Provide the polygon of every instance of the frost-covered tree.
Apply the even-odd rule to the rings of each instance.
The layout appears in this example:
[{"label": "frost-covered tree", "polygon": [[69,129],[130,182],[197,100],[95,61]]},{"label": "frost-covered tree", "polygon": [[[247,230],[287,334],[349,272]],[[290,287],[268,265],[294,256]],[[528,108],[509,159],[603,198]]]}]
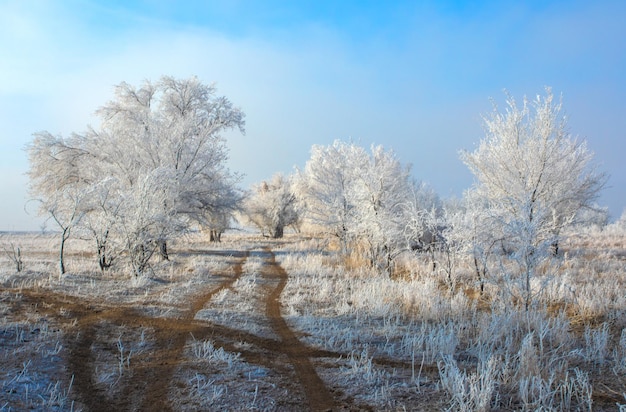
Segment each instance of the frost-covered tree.
[{"label": "frost-covered tree", "polygon": [[66,242],[85,215],[85,205],[90,183],[89,179],[81,171],[86,168],[91,158],[83,146],[83,142],[80,136],[74,135],[66,139],[54,136],[47,132],[35,133],[34,139],[27,148],[31,165],[29,171],[31,193],[39,202],[39,212],[54,221],[60,230],[59,261],[59,275],[64,274],[66,270],[64,256]]},{"label": "frost-covered tree", "polygon": [[595,204],[590,207],[586,207],[581,209],[577,214],[573,222],[576,226],[581,227],[590,228],[601,229],[605,227],[609,224],[610,216],[609,212],[608,207],[603,207]]},{"label": "frost-covered tree", "polygon": [[475,194],[487,202],[487,218],[485,222],[511,251],[510,255],[518,264],[524,280],[524,305],[529,306],[531,297],[530,280],[538,264],[546,254],[558,252],[559,235],[564,227],[571,223],[580,209],[590,205],[605,183],[605,176],[595,170],[592,164],[593,155],[587,148],[585,142],[572,137],[568,131],[566,119],[561,113],[562,104],[554,102],[553,94],[548,87],[545,97],[538,96],[532,103],[525,98],[521,108],[510,95],[507,100],[508,109],[501,114],[495,106],[492,114],[484,118],[486,135],[475,151],[462,153],[462,160],[476,177]]},{"label": "frost-covered tree", "polygon": [[99,267],[102,272],[111,267],[124,249],[123,244],[116,234],[120,229],[119,224],[125,205],[125,199],[121,196],[117,179],[112,177],[102,179],[91,185],[87,194],[84,208],[86,212],[80,226],[85,233],[85,237],[95,242]]},{"label": "frost-covered tree", "polygon": [[21,247],[19,245],[15,245],[12,241],[7,244],[0,244],[0,248],[1,248],[8,259],[12,261],[15,265],[15,269],[17,273],[21,273],[24,268],[21,251]]},{"label": "frost-covered tree", "polygon": [[[113,247],[123,247],[137,275],[145,268],[155,246],[162,257],[167,258],[166,241],[193,223],[206,224],[206,217],[236,210],[243,194],[236,186],[240,179],[226,168],[228,153],[222,131],[230,129],[244,130],[244,114],[227,99],[217,95],[215,87],[204,85],[194,77],[184,80],[165,77],[155,83],[147,82],[137,88],[123,82],[115,88],[115,98],[96,111],[102,122],[98,128],[88,128],[86,133],[72,135],[69,139],[55,138],[46,132],[38,133],[29,147],[33,193],[48,205],[61,191],[89,195],[78,207],[84,231],[95,238],[100,268],[104,269],[111,264]],[[53,175],[54,180],[46,179],[46,173]]]},{"label": "frost-covered tree", "polygon": [[331,146],[313,146],[311,156],[304,169],[298,174],[297,185],[297,193],[305,205],[305,216],[308,221],[338,238],[342,254],[358,251],[372,265],[389,272],[392,268],[392,262],[399,253],[408,248],[406,227],[411,201],[416,208],[418,199],[422,194],[422,187],[414,182],[410,174],[410,167],[402,165],[393,152],[380,146],[373,146],[369,152],[356,144],[336,141]]},{"label": "frost-covered tree", "polygon": [[464,255],[469,255],[480,291],[483,294],[486,281],[489,274],[489,258],[493,256],[494,250],[503,239],[498,233],[498,228],[489,222],[488,207],[488,201],[478,196],[476,192],[470,190],[465,193],[463,198],[455,204],[448,200],[445,210],[445,218],[446,226],[443,233],[449,246]]},{"label": "frost-covered tree", "polygon": [[438,248],[443,241],[442,231],[445,226],[445,220],[443,214],[442,202],[434,190],[424,183],[416,183],[411,188],[410,193],[406,202],[403,207],[403,215],[405,216],[406,222],[404,229],[404,237],[408,247],[413,250],[420,251],[427,251],[432,252]]},{"label": "frost-covered tree", "polygon": [[406,223],[406,218],[404,206],[411,200],[409,196],[413,188],[410,167],[403,165],[392,151],[386,150],[381,146],[372,146],[371,151],[367,158],[356,171],[355,180],[354,202],[355,206],[355,220],[352,229],[356,238],[367,246],[368,258],[371,264],[375,265],[389,273],[392,269],[392,262],[401,251],[406,250],[403,236]]},{"label": "frost-covered tree", "polygon": [[221,236],[230,226],[231,220],[233,220],[234,216],[233,212],[226,211],[219,213],[211,213],[206,216],[206,227],[203,231],[208,232],[210,242],[221,242]]},{"label": "frost-covered tree", "polygon": [[258,228],[263,232],[267,231],[272,238],[279,238],[283,237],[284,229],[289,226],[297,224],[300,219],[301,210],[299,202],[294,193],[293,188],[292,179],[279,173],[273,176],[269,181],[264,181],[257,185],[253,186],[250,196],[246,199],[244,207],[244,213],[247,220]]},{"label": "frost-covered tree", "polygon": [[119,228],[123,244],[133,271],[136,276],[143,274],[153,254],[163,252],[163,239],[167,239],[181,229],[176,209],[163,207],[175,194],[170,183],[172,177],[168,176],[172,170],[165,169],[156,169],[138,180],[133,190],[124,193],[124,212],[120,214],[120,221]]},{"label": "frost-covered tree", "polygon": [[[207,213],[220,213],[224,209],[234,209],[243,196],[236,187],[239,177],[226,169],[228,154],[225,141],[221,134],[224,130],[236,128],[244,132],[244,113],[223,96],[216,96],[216,87],[204,85],[194,77],[185,80],[163,77],[157,84],[147,82],[139,89],[123,83],[116,87],[116,98],[97,111],[103,120],[101,132],[91,132],[93,138],[107,143],[102,149],[116,171],[126,177],[128,186],[136,186],[136,181],[157,169],[168,172],[160,174],[168,178],[169,192],[173,196],[163,200],[162,207],[175,215],[179,222],[171,221],[174,225],[185,226],[187,220],[202,223]],[[157,240],[163,244],[166,238]]]},{"label": "frost-covered tree", "polygon": [[412,188],[409,198],[403,209],[403,213],[405,221],[404,236],[407,247],[414,252],[428,254],[432,263],[432,269],[443,268],[447,273],[451,283],[453,250],[444,233],[448,227],[442,201],[433,189],[423,183],[418,183]]},{"label": "frost-covered tree", "polygon": [[358,172],[367,161],[368,155],[365,149],[357,145],[336,140],[329,146],[314,145],[311,149],[311,157],[307,162],[303,171],[298,174],[296,186],[298,196],[306,205],[305,213],[308,222],[321,228],[338,239],[342,253],[347,254],[355,219],[356,193],[356,176]]}]

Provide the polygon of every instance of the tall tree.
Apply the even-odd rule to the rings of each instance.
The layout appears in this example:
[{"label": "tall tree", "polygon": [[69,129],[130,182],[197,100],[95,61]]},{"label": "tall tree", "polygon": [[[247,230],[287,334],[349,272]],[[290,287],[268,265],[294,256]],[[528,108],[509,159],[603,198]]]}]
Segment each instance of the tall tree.
[{"label": "tall tree", "polygon": [[[155,249],[167,259],[166,241],[195,222],[205,223],[207,214],[219,214],[235,210],[242,198],[242,192],[236,186],[241,178],[226,168],[228,153],[222,132],[231,128],[244,132],[244,113],[223,96],[217,96],[215,87],[204,85],[195,77],[183,80],[163,76],[157,83],[146,82],[137,88],[123,82],[115,87],[115,98],[96,111],[102,122],[99,128],[89,128],[85,133],[72,135],[69,139],[55,138],[46,132],[38,133],[30,147],[32,193],[43,199],[56,199],[61,188],[90,195],[81,210],[84,224],[96,242],[100,267],[104,269],[111,264],[110,245],[123,245],[136,274],[142,271]],[[46,172],[55,175],[54,185],[46,179]]]},{"label": "tall tree", "polygon": [[161,167],[171,169],[170,178],[177,191],[177,198],[164,207],[173,208],[187,218],[200,221],[207,210],[216,210],[228,203],[239,200],[233,193],[240,177],[229,172],[225,164],[228,158],[226,142],[221,133],[229,129],[237,129],[244,133],[244,113],[223,96],[216,96],[216,87],[204,85],[194,77],[184,80],[178,80],[171,77],[163,77],[157,84],[147,82],[139,89],[123,83],[116,87],[116,98],[97,111],[103,121],[102,132],[92,134],[93,138],[103,137],[108,146],[103,148],[111,162],[128,180],[129,185],[133,185],[139,176],[144,176],[151,171]]},{"label": "tall tree", "polygon": [[474,152],[462,153],[462,159],[476,177],[475,192],[488,202],[488,220],[498,234],[512,251],[523,275],[525,307],[529,306],[531,297],[530,280],[540,259],[549,251],[558,252],[558,243],[561,230],[572,221],[581,208],[589,206],[596,197],[606,181],[605,175],[596,171],[592,164],[593,155],[587,148],[585,142],[572,137],[568,131],[566,119],[561,113],[563,104],[555,102],[552,92],[548,87],[545,97],[539,96],[531,103],[525,97],[521,108],[510,95],[507,100],[508,109],[501,114],[495,105],[493,113],[484,119],[486,136]]}]

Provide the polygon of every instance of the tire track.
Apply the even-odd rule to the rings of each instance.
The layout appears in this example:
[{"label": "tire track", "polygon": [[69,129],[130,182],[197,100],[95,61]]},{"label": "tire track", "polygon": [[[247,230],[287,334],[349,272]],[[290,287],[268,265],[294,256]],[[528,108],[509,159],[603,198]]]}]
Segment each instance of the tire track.
[{"label": "tire track", "polygon": [[[303,408],[317,411],[353,409],[352,401],[338,401],[316,372],[311,359],[318,358],[339,358],[346,354],[308,347],[300,341],[281,315],[280,297],[286,285],[288,274],[277,262],[271,249],[266,247],[256,254],[265,261],[260,275],[268,281],[265,287],[268,292],[263,300],[267,322],[279,339],[259,336],[231,325],[224,325],[205,320],[195,320],[196,314],[205,307],[217,293],[232,286],[243,274],[243,266],[249,256],[249,252],[230,253],[232,274],[218,285],[189,299],[188,308],[179,318],[150,317],[133,306],[110,307],[103,302],[51,292],[20,290],[23,295],[18,305],[33,307],[67,325],[74,324],[65,339],[68,350],[67,363],[69,376],[74,375],[73,397],[88,411],[130,410],[158,410],[166,411],[175,409],[167,395],[173,387],[173,378],[182,363],[187,362],[183,352],[189,339],[212,340],[216,346],[228,351],[240,353],[242,360],[274,371],[288,392],[288,400],[281,400],[283,407],[298,402]],[[98,362],[102,363],[102,351],[111,350],[111,343],[121,327],[136,335],[144,328],[150,330],[150,350],[133,354],[130,366],[111,387],[96,381]],[[406,369],[411,367],[405,362],[379,358],[373,361],[378,364]],[[59,315],[61,307],[64,315]],[[241,347],[244,342],[248,348]]]},{"label": "tire track", "polygon": [[[115,308],[92,314],[77,310],[78,326],[79,326],[78,339],[69,342],[70,353],[68,364],[77,378],[74,385],[78,398],[88,411],[105,411],[116,410],[171,411],[172,407],[168,398],[168,391],[174,372],[182,360],[184,348],[191,334],[204,335],[203,330],[207,328],[195,323],[194,317],[218,292],[233,285],[242,274],[242,268],[249,254],[245,252],[238,255],[233,267],[233,275],[206,293],[200,294],[191,300],[190,307],[181,318],[153,318],[139,313],[133,308]],[[133,357],[130,371],[118,382],[123,388],[121,394],[114,399],[105,396],[94,380],[96,370],[94,353],[92,347],[97,341],[95,330],[98,322],[105,322],[107,327],[125,326],[138,327],[151,327],[154,331],[155,349],[144,355]]]},{"label": "tire track", "polygon": [[334,409],[336,405],[333,396],[315,370],[310,360],[314,352],[298,340],[295,334],[288,326],[280,311],[280,296],[286,284],[288,276],[287,272],[276,262],[274,253],[269,248],[265,248],[266,260],[266,270],[265,275],[270,278],[277,278],[279,282],[275,289],[267,296],[266,305],[266,314],[274,331],[279,336],[282,343],[281,350],[288,358],[294,369],[301,386],[305,393],[310,410],[317,411],[329,411]]}]

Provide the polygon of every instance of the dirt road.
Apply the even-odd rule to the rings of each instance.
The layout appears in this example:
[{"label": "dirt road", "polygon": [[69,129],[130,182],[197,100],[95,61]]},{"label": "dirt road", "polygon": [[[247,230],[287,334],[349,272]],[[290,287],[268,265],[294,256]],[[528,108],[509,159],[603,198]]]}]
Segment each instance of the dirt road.
[{"label": "dirt road", "polygon": [[[67,328],[64,340],[65,348],[66,380],[72,380],[72,397],[77,406],[89,411],[133,410],[160,411],[194,409],[178,393],[183,395],[189,391],[177,376],[188,366],[193,366],[187,352],[191,341],[200,342],[210,339],[216,347],[233,354],[238,353],[243,362],[263,368],[265,376],[273,381],[264,395],[272,398],[269,410],[350,410],[358,406],[341,404],[317,373],[314,364],[314,357],[341,355],[314,350],[302,344],[281,315],[280,297],[287,281],[287,272],[276,262],[274,253],[268,248],[253,253],[263,260],[259,285],[263,291],[264,319],[278,339],[264,337],[239,328],[197,318],[199,311],[210,307],[215,296],[232,287],[241,277],[244,265],[250,255],[249,251],[231,252],[231,268],[218,285],[207,286],[184,299],[189,304],[174,317],[152,316],[140,306],[113,305],[107,302],[25,289],[21,291],[20,307],[36,307],[39,314],[50,317]],[[241,405],[232,404],[232,410],[239,410]]]}]

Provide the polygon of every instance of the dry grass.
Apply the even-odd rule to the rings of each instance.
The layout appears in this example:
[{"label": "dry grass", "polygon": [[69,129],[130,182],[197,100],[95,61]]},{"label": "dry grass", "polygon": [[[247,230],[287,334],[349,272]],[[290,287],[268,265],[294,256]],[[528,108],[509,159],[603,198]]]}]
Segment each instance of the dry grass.
[{"label": "dry grass", "polygon": [[[101,275],[88,244],[72,239],[68,256],[68,273],[60,279],[56,276],[56,236],[26,234],[1,236],[0,243],[20,244],[25,270],[18,274],[9,256],[0,255],[0,311],[4,316],[2,330],[4,378],[0,409],[44,408],[62,410],[81,407],[72,378],[62,373],[67,341],[77,331],[71,305],[52,302],[34,309],[24,305],[26,293],[52,294],[60,301],[77,299],[96,308],[133,307],[144,317],[167,320],[186,316],[191,296],[231,278],[232,284],[216,293],[197,314],[195,321],[212,325],[212,336],[187,338],[167,393],[175,409],[216,408],[276,410],[285,405],[294,410],[297,405],[284,403],[294,387],[287,368],[262,348],[277,338],[265,314],[265,300],[278,281],[267,275],[264,247],[271,247],[289,276],[281,297],[283,318],[306,347],[320,377],[333,392],[337,403],[348,409],[403,410],[614,410],[625,403],[626,373],[626,234],[612,227],[604,231],[589,231],[571,236],[561,245],[562,257],[557,261],[544,263],[533,284],[535,301],[528,313],[507,291],[498,270],[493,270],[481,293],[470,259],[457,258],[451,284],[442,268],[433,269],[430,257],[404,255],[392,277],[374,272],[360,256],[340,257],[331,238],[290,236],[278,242],[259,237],[227,234],[220,245],[212,244],[199,235],[190,235],[171,244],[172,261],[154,263],[147,277],[134,280],[123,267]],[[96,380],[99,386],[123,397],[124,379],[131,374],[133,363],[157,351],[159,329],[153,325],[135,329],[107,321],[101,330],[103,346]],[[234,279],[232,253],[251,250],[238,278]],[[230,340],[231,334],[242,337],[240,342]]]}]

